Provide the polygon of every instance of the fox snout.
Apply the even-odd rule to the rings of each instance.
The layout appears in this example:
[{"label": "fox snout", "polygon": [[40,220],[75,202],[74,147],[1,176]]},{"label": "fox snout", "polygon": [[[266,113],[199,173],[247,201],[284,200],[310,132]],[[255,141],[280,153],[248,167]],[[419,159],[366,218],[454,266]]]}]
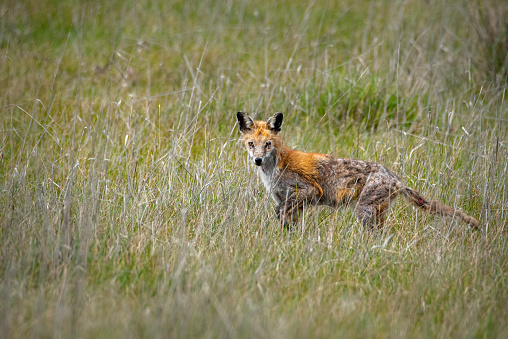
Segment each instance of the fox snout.
[{"label": "fox snout", "polygon": [[260,166],[261,166],[263,162],[263,158],[254,158],[254,161],[255,165]]}]

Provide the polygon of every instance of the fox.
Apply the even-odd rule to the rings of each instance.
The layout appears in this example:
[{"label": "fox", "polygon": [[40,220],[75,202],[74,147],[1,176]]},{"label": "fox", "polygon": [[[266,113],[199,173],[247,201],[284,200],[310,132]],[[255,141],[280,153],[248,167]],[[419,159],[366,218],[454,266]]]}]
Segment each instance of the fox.
[{"label": "fox", "polygon": [[400,195],[411,204],[432,215],[458,218],[475,229],[480,228],[480,222],[462,211],[446,205],[439,201],[426,199],[422,194],[407,186],[397,174],[383,165],[367,161],[338,157],[331,155],[316,153],[310,153],[292,149],[285,145],[280,134],[284,115],[279,111],[265,121],[253,120],[247,113],[239,111],[236,116],[243,141],[249,156],[257,168],[257,172],[266,189],[276,203],[275,213],[279,221],[287,228],[296,223],[306,206],[326,205],[333,208],[352,207],[358,221],[366,230],[383,229],[391,203]]}]

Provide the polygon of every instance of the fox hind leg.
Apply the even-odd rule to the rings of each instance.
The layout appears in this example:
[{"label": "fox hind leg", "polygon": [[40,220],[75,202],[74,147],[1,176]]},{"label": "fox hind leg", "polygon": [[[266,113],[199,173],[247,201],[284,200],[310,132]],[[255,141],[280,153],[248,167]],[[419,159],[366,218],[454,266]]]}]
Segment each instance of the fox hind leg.
[{"label": "fox hind leg", "polygon": [[380,205],[373,205],[361,204],[357,205],[356,214],[357,220],[363,225],[365,229],[369,230],[378,229],[383,229],[385,224],[387,212],[388,212],[389,203],[386,202]]},{"label": "fox hind leg", "polygon": [[372,228],[382,229],[384,225],[388,211],[390,207],[390,203],[396,196],[397,192],[395,183],[373,180],[365,185],[359,197],[356,209],[356,215],[359,222],[367,229],[374,229]]}]

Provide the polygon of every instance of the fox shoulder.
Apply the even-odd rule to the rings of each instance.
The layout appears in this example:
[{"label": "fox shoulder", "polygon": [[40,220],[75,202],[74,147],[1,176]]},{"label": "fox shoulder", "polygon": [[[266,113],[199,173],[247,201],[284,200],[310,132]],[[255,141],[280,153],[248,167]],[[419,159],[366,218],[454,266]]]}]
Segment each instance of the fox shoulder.
[{"label": "fox shoulder", "polygon": [[288,149],[282,151],[279,158],[278,167],[281,172],[288,171],[296,173],[318,189],[320,196],[324,192],[319,184],[320,179],[319,167],[323,160],[324,155],[313,153],[309,153]]}]

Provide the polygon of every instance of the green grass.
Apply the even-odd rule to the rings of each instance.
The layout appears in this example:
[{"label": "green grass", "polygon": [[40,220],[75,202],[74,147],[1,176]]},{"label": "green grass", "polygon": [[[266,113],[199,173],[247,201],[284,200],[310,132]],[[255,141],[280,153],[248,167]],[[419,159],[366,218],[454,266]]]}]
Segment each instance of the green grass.
[{"label": "green grass", "polygon": [[[508,37],[502,26],[506,6],[503,1],[415,1],[267,2],[111,1],[97,2],[25,0],[0,4],[0,337],[251,337],[500,338],[508,336],[508,221],[508,151],[507,62],[503,57]],[[298,149],[376,161],[397,171],[409,184],[426,196],[460,208],[483,221],[481,233],[453,220],[431,217],[401,202],[394,205],[383,234],[366,233],[350,212],[319,208],[306,211],[302,222],[290,232],[280,229],[274,215],[274,205],[247,158],[235,124],[238,109],[263,119],[280,110],[286,114],[282,132],[288,144]]]}]

